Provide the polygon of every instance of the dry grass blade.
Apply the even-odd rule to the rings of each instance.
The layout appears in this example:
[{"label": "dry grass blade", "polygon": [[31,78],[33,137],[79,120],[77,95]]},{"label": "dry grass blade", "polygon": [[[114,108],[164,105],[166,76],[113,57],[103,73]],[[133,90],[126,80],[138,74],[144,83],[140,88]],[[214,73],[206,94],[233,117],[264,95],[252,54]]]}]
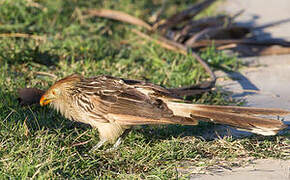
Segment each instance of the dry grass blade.
[{"label": "dry grass blade", "polygon": [[82,142],[77,143],[70,145],[73,147],[84,145],[90,142],[91,140],[92,139]]},{"label": "dry grass blade", "polygon": [[4,34],[0,34],[0,37],[11,37],[16,38],[14,37],[19,38],[29,38],[37,40],[45,41],[46,40],[46,36],[33,35],[29,34],[19,33],[2,33]]},{"label": "dry grass blade", "polygon": [[174,15],[169,18],[168,19],[165,23],[160,26],[160,28],[163,32],[172,27],[180,23],[181,22],[192,18],[203,10],[208,7],[214,2],[217,0],[205,0],[205,1],[198,3],[185,10]]},{"label": "dry grass blade", "polygon": [[89,9],[87,12],[88,16],[94,16],[103,17],[120,21],[135,25],[143,27],[147,29],[148,30],[152,30],[152,27],[147,23],[142,20],[132,16],[126,13],[119,11],[112,10],[106,9]]}]

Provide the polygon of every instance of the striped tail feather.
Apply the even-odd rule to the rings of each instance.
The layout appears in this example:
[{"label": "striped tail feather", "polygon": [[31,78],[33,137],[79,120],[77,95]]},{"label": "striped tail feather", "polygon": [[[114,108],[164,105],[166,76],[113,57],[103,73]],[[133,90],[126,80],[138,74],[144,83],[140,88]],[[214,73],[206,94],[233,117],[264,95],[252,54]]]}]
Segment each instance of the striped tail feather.
[{"label": "striped tail feather", "polygon": [[290,114],[290,111],[278,109],[264,108],[243,107],[229,106],[202,105],[194,104],[190,104],[171,102],[167,102],[168,107],[172,110],[175,115],[195,118],[200,117],[200,121],[205,121],[232,126],[240,130],[248,131],[250,132],[267,136],[277,134],[281,130],[287,127],[282,121],[268,118],[259,117],[254,115],[283,115]]},{"label": "striped tail feather", "polygon": [[237,113],[241,114],[260,115],[273,115],[271,116],[285,115],[290,114],[290,111],[282,109],[272,108],[262,108],[250,107],[232,106],[226,106],[210,105],[194,104],[195,107],[205,109],[218,111],[223,112]]}]

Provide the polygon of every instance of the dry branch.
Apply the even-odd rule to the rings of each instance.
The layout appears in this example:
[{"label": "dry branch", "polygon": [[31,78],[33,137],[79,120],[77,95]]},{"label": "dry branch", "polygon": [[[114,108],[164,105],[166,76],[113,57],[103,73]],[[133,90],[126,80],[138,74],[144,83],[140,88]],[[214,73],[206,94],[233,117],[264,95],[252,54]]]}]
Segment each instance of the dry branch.
[{"label": "dry branch", "polygon": [[206,8],[214,2],[216,1],[214,0],[205,0],[205,1],[198,3],[187,9],[172,16],[160,27],[161,29],[165,28],[167,29],[176,25],[183,21],[193,18],[193,17]]},{"label": "dry branch", "polygon": [[209,34],[214,34],[218,31],[220,27],[211,27],[204,29],[201,31],[193,35],[186,41],[185,40],[185,45],[187,46],[191,46],[191,45],[196,43],[198,41],[206,36],[209,36]]},{"label": "dry branch", "polygon": [[183,27],[179,34],[181,34],[178,36],[188,36],[189,33],[196,33],[206,28],[213,27],[226,27],[231,24],[231,18],[227,17],[229,16],[219,15],[221,16],[213,17],[204,18],[197,20],[193,20],[191,21]]},{"label": "dry branch", "polygon": [[205,0],[205,1],[198,3],[185,10],[174,15],[169,18],[168,18],[166,22],[160,26],[160,31],[161,29],[163,33],[164,32],[168,29],[176,25],[181,23],[183,21],[188,20],[192,18],[203,10],[208,7],[214,2],[217,0]]},{"label": "dry branch", "polygon": [[167,49],[178,52],[185,55],[187,54],[186,50],[185,50],[181,47],[182,48],[174,46],[165,42],[159,41],[161,40],[154,39],[149,36],[148,35],[141,32],[135,29],[132,29],[131,31],[144,39],[154,42]]},{"label": "dry branch", "polygon": [[47,72],[41,72],[39,71],[34,73],[37,75],[39,75],[48,76],[54,79],[55,79],[59,78],[55,75]]},{"label": "dry branch", "polygon": [[88,16],[94,16],[103,17],[120,21],[139,26],[146,28],[146,29],[151,31],[152,29],[152,27],[147,23],[142,20],[132,16],[126,13],[119,11],[112,10],[106,9],[98,9],[100,10],[95,9],[91,9],[87,11]]}]

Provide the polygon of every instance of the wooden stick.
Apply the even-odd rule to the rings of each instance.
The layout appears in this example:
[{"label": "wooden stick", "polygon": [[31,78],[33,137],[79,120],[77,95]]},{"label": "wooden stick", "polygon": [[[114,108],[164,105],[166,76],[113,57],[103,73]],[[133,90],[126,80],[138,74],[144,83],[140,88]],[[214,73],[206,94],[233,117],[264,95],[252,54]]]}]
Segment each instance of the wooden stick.
[{"label": "wooden stick", "polygon": [[165,31],[170,28],[182,22],[183,21],[187,20],[192,18],[203,10],[208,7],[214,2],[217,0],[205,0],[205,1],[198,3],[195,4],[189,8],[183,11],[176,14],[175,14],[169,18],[168,18],[166,22],[160,26],[160,29],[163,31]]},{"label": "wooden stick", "polygon": [[43,72],[37,71],[39,72],[35,72],[35,74],[40,75],[52,77],[53,79],[57,79],[58,77],[55,75],[47,72]]},{"label": "wooden stick", "polygon": [[187,54],[186,50],[183,49],[179,47],[174,46],[168,43],[160,41],[161,40],[154,39],[147,35],[135,29],[132,29],[131,31],[141,37],[147,40],[154,42],[167,49],[178,52],[179,53],[186,55]]},{"label": "wooden stick", "polygon": [[146,29],[151,31],[152,29],[151,25],[150,25],[144,21],[138,18],[132,16],[126,13],[119,11],[112,10],[106,9],[91,9],[87,11],[87,12],[89,16],[94,16],[103,17],[120,21],[139,26],[146,28]]},{"label": "wooden stick", "polygon": [[228,49],[235,48],[237,47],[237,44],[233,43],[229,44],[228,44],[220,46],[215,49],[220,50]]}]

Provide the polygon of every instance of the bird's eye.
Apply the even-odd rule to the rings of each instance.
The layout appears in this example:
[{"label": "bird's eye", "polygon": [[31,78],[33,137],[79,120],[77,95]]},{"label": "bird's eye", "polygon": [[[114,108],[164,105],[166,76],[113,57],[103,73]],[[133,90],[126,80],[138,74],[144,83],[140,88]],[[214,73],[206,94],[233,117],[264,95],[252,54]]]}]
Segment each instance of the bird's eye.
[{"label": "bird's eye", "polygon": [[52,94],[55,95],[56,95],[56,93],[53,89]]}]

